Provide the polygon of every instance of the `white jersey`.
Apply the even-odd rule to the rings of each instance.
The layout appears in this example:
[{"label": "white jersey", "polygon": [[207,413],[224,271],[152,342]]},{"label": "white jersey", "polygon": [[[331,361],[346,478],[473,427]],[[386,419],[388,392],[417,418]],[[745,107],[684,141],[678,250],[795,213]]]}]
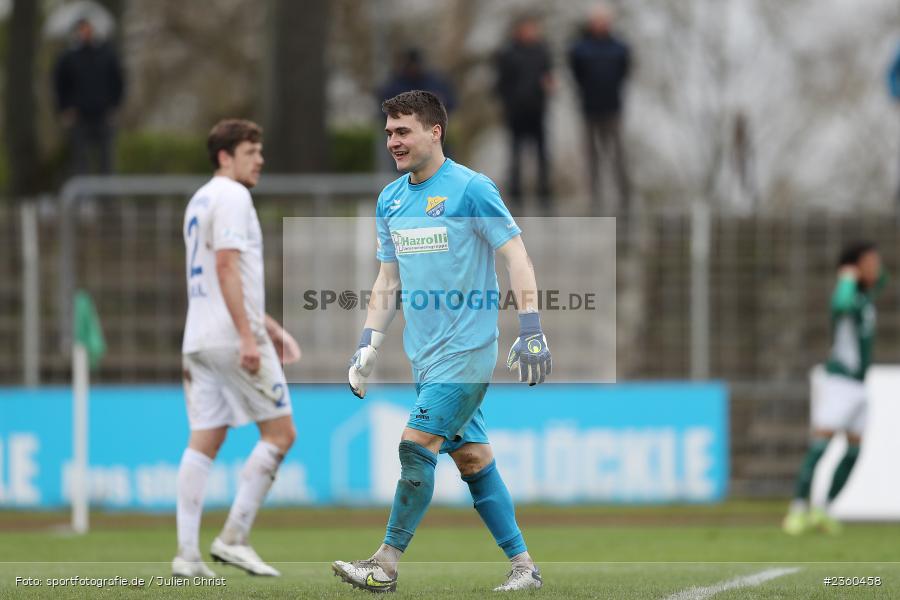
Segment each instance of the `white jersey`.
[{"label": "white jersey", "polygon": [[245,309],[252,330],[258,339],[266,335],[264,323],[265,307],[262,232],[249,190],[243,185],[227,177],[216,176],[196,192],[187,206],[183,228],[186,252],[186,276],[189,301],[182,350],[184,354],[206,349],[239,346],[240,338],[222,295],[216,270],[216,250],[235,249],[240,251],[239,263]]}]

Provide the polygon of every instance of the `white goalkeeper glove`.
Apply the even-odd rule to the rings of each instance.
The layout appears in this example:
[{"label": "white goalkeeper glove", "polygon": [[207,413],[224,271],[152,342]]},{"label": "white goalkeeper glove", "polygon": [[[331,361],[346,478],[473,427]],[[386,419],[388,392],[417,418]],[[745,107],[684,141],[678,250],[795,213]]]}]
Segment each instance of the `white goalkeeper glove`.
[{"label": "white goalkeeper glove", "polygon": [[362,334],[358,349],[351,359],[349,365],[348,379],[352,393],[362,399],[366,395],[367,379],[372,372],[377,356],[377,349],[384,340],[384,334],[367,327]]}]

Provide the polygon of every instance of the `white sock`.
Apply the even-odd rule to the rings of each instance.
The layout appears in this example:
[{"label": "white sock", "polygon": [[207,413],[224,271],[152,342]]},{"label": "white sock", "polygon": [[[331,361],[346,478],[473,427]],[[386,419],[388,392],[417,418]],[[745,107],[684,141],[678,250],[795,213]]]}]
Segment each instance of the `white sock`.
[{"label": "white sock", "polygon": [[188,447],[184,452],[179,467],[177,479],[177,504],[176,515],[178,546],[178,554],[183,558],[190,560],[196,560],[200,559],[199,544],[199,530],[207,479],[213,460],[204,454]]},{"label": "white sock", "polygon": [[242,468],[236,496],[220,537],[227,544],[246,544],[252,524],[259,509],[274,480],[276,472],[284,455],[274,444],[259,440]]},{"label": "white sock", "polygon": [[392,577],[396,575],[398,562],[403,553],[402,551],[390,545],[382,544],[372,557],[380,564],[387,574]]},{"label": "white sock", "polygon": [[518,565],[526,566],[533,569],[535,564],[527,551],[525,551],[510,558],[510,561],[513,566],[520,566]]},{"label": "white sock", "polygon": [[807,500],[799,498],[796,498],[791,501],[789,508],[789,512],[806,512],[809,508],[809,504]]}]

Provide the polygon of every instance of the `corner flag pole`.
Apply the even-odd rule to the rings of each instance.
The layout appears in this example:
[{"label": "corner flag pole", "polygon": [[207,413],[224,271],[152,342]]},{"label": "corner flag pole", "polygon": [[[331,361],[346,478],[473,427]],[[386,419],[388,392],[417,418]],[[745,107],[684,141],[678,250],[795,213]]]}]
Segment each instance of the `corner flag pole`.
[{"label": "corner flag pole", "polygon": [[72,529],[79,534],[87,533],[89,526],[88,443],[88,415],[89,365],[87,348],[81,343],[76,341],[73,346],[73,407],[73,459],[71,475]]},{"label": "corner flag pole", "polygon": [[96,309],[89,295],[83,291],[77,291],[74,300],[74,341],[72,355],[73,385],[73,403],[72,407],[73,443],[71,480],[72,528],[76,533],[83,534],[87,532],[89,527],[89,515],[90,479],[88,448],[89,420],[89,389],[90,369],[97,366],[106,349],[105,343]]}]

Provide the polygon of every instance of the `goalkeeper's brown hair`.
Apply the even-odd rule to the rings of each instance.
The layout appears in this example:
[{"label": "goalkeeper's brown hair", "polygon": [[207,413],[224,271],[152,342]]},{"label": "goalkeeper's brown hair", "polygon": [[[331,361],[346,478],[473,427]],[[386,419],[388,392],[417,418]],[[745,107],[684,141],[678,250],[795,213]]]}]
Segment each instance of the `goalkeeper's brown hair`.
[{"label": "goalkeeper's brown hair", "polygon": [[447,113],[443,104],[437,96],[430,92],[419,90],[414,90],[399,94],[392,98],[385,100],[382,104],[382,111],[391,118],[396,118],[400,115],[414,115],[426,129],[438,124],[441,128],[441,143],[443,144],[445,137],[448,121]]}]

